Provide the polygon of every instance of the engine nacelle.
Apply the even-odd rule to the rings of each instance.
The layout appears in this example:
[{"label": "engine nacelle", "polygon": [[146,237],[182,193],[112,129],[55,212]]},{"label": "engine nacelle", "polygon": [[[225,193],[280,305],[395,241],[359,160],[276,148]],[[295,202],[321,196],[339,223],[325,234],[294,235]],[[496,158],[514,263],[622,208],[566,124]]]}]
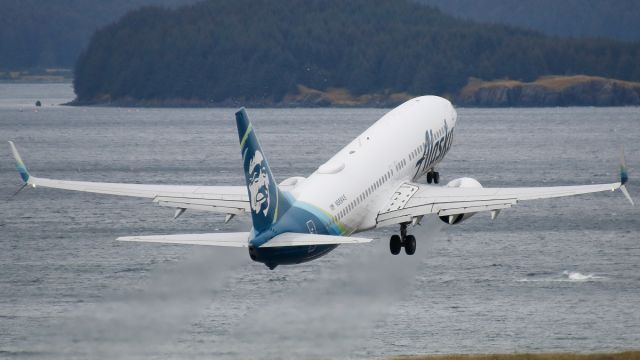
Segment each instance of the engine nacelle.
[{"label": "engine nacelle", "polygon": [[[451,181],[445,187],[460,188],[482,188],[482,186],[476,179],[465,177],[461,178],[458,178]],[[476,213],[468,213],[456,214],[445,216],[438,216],[444,222],[451,225],[458,224],[467,219],[473,216]]]}]

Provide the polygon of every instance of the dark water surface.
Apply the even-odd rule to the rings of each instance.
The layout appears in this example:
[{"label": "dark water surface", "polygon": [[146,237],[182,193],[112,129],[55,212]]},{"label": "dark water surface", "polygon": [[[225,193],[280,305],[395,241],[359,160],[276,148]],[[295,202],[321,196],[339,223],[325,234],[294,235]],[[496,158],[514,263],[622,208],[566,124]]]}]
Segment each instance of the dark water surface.
[{"label": "dark water surface", "polygon": [[[167,359],[376,358],[404,354],[622,350],[640,347],[640,211],[627,203],[620,192],[522,203],[492,221],[483,213],[453,228],[432,219],[415,231],[419,241],[416,256],[390,256],[387,242],[395,227],[367,233],[379,240],[363,246],[341,246],[329,255],[311,263],[269,271],[264,265],[251,262],[245,250],[153,244],[119,243],[113,239],[125,235],[248,230],[248,219],[235,219],[225,226],[221,214],[190,212],[173,221],[173,210],[155,206],[144,200],[41,189],[24,191],[10,201],[5,201],[20,185],[7,144],[0,160],[0,357],[51,359],[88,358]],[[37,176],[78,180],[180,184],[243,184],[233,109],[136,109],[51,106],[73,98],[70,85],[0,85],[0,140],[15,140],[30,171]],[[630,192],[640,201],[634,166],[640,169],[640,108],[548,108],[544,109],[461,109],[453,148],[439,170],[445,182],[464,175],[476,178],[485,186],[521,186],[586,184],[616,181],[620,146],[624,143],[631,172]],[[387,111],[378,109],[248,109],[276,177],[306,176]],[[40,98],[44,106],[37,110],[32,104]]]}]

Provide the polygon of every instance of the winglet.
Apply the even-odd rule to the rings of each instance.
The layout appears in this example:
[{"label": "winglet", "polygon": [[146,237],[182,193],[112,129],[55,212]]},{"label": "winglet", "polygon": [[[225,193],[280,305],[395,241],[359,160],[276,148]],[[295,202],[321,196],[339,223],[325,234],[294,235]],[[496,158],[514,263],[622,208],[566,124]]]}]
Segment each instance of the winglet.
[{"label": "winglet", "polygon": [[628,181],[628,174],[625,162],[624,153],[624,148],[622,148],[620,162],[620,179],[621,185],[625,185]]},{"label": "winglet", "polygon": [[620,167],[620,189],[632,206],[635,206],[634,202],[629,193],[625,185],[628,181],[628,173],[625,162],[624,153],[624,147],[621,152]]},{"label": "winglet", "polygon": [[13,142],[9,141],[12,153],[16,163],[16,168],[18,171],[22,179],[25,184],[29,182],[30,175],[19,154]]}]

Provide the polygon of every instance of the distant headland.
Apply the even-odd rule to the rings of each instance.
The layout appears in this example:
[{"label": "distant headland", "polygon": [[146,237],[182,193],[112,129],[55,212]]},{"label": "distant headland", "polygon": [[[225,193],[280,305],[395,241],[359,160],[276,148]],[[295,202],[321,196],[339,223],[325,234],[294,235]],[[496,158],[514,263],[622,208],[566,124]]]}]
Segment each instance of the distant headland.
[{"label": "distant headland", "polygon": [[407,0],[220,0],[199,3],[176,9],[148,7],[130,13],[118,21],[96,32],[75,66],[74,88],[78,98],[71,104],[134,106],[254,106],[275,107],[298,106],[394,106],[415,95],[434,94],[447,97],[460,106],[590,106],[640,105],[640,44],[601,39],[575,39],[546,36],[538,32],[500,25],[481,24],[452,17],[432,8]]},{"label": "distant headland", "polygon": [[394,358],[404,360],[640,360],[640,351],[626,351],[624,352],[594,353],[525,353],[499,354],[490,354],[468,355],[457,354],[455,355],[441,355],[419,356],[406,356]]},{"label": "distant headland", "polygon": [[[640,106],[640,82],[632,82],[581,75],[579,76],[546,76],[532,82],[525,82],[510,80],[483,81],[479,79],[472,78],[458,94],[446,96],[457,106],[466,107],[551,107],[574,106]],[[218,102],[194,99],[137,99],[125,97],[113,100],[107,97],[99,98],[95,102],[83,103],[74,100],[67,105],[89,105],[139,107],[236,107],[241,106],[262,107],[368,107],[389,108],[394,107],[418,95],[401,92],[386,92],[370,94],[355,95],[345,88],[330,88],[323,90],[312,89],[298,84],[297,91],[286,95],[277,102],[270,98],[260,99],[231,98]]]}]

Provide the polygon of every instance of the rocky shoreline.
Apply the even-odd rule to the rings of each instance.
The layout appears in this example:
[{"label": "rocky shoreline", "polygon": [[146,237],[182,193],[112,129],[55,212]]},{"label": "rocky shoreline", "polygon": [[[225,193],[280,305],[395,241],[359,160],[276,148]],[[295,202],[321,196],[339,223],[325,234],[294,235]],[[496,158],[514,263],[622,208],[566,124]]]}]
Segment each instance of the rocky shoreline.
[{"label": "rocky shoreline", "polygon": [[[457,95],[446,95],[456,106],[467,107],[556,107],[579,106],[640,106],[640,83],[590,76],[578,75],[576,76],[545,76],[533,82],[524,82],[512,80],[503,80],[485,81],[472,78]],[[311,107],[368,107],[387,108],[394,107],[415,96],[407,93],[387,92],[374,94],[354,95],[345,89],[331,88],[324,90],[312,89],[299,84],[296,92],[287,95],[277,101],[271,98],[255,99],[231,98],[221,102],[216,102],[199,99],[142,99],[124,98],[112,99],[108,94],[89,101],[80,102],[75,100],[65,105],[88,106],[157,107],[238,107],[243,106],[264,108]]]},{"label": "rocky shoreline", "polygon": [[547,107],[580,106],[635,106],[640,105],[640,83],[623,81],[598,77],[582,76],[547,76],[532,82],[526,82],[503,80],[485,82],[477,79],[471,79],[455,99],[455,103],[460,106],[475,107]]}]

